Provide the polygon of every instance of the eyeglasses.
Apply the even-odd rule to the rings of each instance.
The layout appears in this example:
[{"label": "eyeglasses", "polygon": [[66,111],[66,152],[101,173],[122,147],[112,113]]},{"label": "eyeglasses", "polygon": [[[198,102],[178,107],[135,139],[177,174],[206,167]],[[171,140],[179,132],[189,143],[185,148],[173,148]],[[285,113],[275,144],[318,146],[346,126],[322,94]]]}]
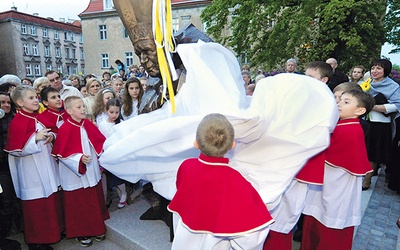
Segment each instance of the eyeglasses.
[{"label": "eyeglasses", "polygon": [[48,81],[53,82],[60,80],[60,76],[57,77]]}]

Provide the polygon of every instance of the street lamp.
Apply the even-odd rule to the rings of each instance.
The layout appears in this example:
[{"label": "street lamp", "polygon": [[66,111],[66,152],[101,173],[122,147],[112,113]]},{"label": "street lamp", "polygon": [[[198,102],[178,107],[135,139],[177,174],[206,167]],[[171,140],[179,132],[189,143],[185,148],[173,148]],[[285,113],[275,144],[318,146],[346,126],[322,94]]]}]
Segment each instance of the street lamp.
[{"label": "street lamp", "polygon": [[111,74],[114,70],[114,69],[111,65],[109,69],[109,70]]}]

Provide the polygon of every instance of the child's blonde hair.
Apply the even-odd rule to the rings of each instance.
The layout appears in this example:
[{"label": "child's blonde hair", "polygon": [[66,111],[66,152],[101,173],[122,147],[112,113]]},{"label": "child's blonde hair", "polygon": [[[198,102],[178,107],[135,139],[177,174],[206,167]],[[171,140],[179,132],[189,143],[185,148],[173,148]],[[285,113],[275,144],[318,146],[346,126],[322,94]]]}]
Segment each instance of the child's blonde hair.
[{"label": "child's blonde hair", "polygon": [[67,97],[64,101],[64,108],[67,109],[71,108],[72,104],[72,102],[79,99],[80,100],[82,100],[82,98],[78,96],[71,96]]},{"label": "child's blonde hair", "polygon": [[222,157],[231,149],[234,139],[234,131],[233,127],[226,117],[222,115],[217,113],[213,113],[208,115],[204,117],[198,126],[196,134],[196,140],[198,144],[200,150],[203,154],[207,156]]},{"label": "child's blonde hair", "polygon": [[338,92],[336,91],[341,91],[343,92],[348,91],[353,89],[362,90],[362,89],[357,83],[353,82],[345,82],[343,83],[342,83],[338,85],[333,89],[333,93]]},{"label": "child's blonde hair", "polygon": [[17,103],[18,100],[23,100],[23,99],[28,91],[32,91],[32,92],[36,93],[34,88],[32,86],[26,85],[20,85],[15,88],[14,89],[10,94],[11,99],[18,108],[21,108]]}]

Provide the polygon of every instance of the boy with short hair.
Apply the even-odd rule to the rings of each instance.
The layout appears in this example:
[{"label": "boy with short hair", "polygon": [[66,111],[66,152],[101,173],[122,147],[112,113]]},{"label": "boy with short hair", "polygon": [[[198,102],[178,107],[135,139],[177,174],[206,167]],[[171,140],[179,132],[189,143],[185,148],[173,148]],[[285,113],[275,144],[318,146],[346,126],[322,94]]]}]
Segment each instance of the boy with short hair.
[{"label": "boy with short hair", "polygon": [[40,96],[43,103],[47,109],[38,115],[38,120],[47,128],[51,129],[50,131],[57,134],[59,127],[66,121],[69,116],[68,115],[63,108],[63,104],[58,90],[52,87],[47,87],[40,92]]},{"label": "boy with short hair", "polygon": [[363,130],[360,124],[359,118],[369,113],[372,109],[374,105],[374,99],[369,94],[357,89],[354,89],[343,92],[338,105],[340,119],[334,131],[331,136],[331,144],[325,152],[325,173],[323,186],[311,188],[307,196],[306,202],[306,206],[303,212],[306,215],[304,220],[302,244],[302,249],[351,249],[352,245],[354,226],[359,225],[361,221],[361,205],[362,179],[365,174],[372,171],[367,155]]},{"label": "boy with short hair", "polygon": [[321,81],[325,83],[326,84],[328,84],[330,79],[333,77],[333,72],[332,68],[328,63],[321,61],[313,61],[315,62],[311,62],[306,65],[305,75],[312,77]]},{"label": "boy with short hair", "polygon": [[62,194],[57,190],[60,184],[56,169],[57,167],[54,158],[50,155],[51,150],[50,143],[54,138],[52,134],[36,119],[39,107],[39,103],[36,93],[32,87],[27,85],[20,85],[14,89],[11,95],[12,100],[18,106],[19,111],[9,125],[8,131],[7,142],[5,150],[9,155],[9,163],[11,176],[17,197],[21,199],[23,215],[25,241],[28,245],[30,249],[54,249],[49,245],[59,241],[61,234],[64,229],[62,206]]},{"label": "boy with short hair", "polygon": [[234,129],[228,120],[221,114],[210,114],[205,116],[198,126],[194,146],[201,151],[199,158],[192,158],[184,161],[179,168],[176,181],[177,191],[168,208],[172,212],[179,217],[172,249],[260,249],[269,231],[269,225],[274,222],[266,206],[255,189],[240,173],[229,166],[229,159],[223,156],[234,147]]},{"label": "boy with short hair", "polygon": [[94,124],[85,118],[85,108],[82,98],[75,96],[66,97],[65,104],[65,110],[70,116],[58,130],[57,139],[53,148],[52,154],[59,159],[61,184],[64,194],[64,205],[65,211],[66,233],[67,238],[77,238],[80,242],[82,246],[89,246],[93,244],[89,236],[96,236],[96,241],[101,241],[105,239],[106,228],[103,220],[109,219],[109,214],[105,204],[102,187],[100,182],[101,176],[98,160],[98,156],[101,154],[105,138]]}]

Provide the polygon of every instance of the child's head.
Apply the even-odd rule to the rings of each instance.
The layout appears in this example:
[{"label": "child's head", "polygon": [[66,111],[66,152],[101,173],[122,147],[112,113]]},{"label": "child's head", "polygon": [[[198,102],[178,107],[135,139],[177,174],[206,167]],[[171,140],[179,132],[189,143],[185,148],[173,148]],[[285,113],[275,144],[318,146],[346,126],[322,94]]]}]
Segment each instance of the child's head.
[{"label": "child's head", "polygon": [[343,92],[348,91],[353,89],[362,90],[362,89],[357,83],[353,82],[346,82],[338,85],[333,89],[333,93],[335,97],[336,103],[339,103],[340,99],[341,96]]},{"label": "child's head", "polygon": [[42,89],[43,89],[50,86],[50,82],[48,78],[46,77],[40,77],[38,78],[34,81],[33,86],[37,94],[39,95]]},{"label": "child's head", "polygon": [[36,92],[35,92],[34,88],[28,85],[18,85],[11,93],[11,98],[13,101],[17,106],[19,108],[29,113],[33,113],[39,109],[39,103]]},{"label": "child's head", "polygon": [[52,87],[46,87],[48,88],[44,88],[40,93],[40,97],[42,101],[43,104],[47,107],[54,110],[59,110],[62,106],[62,102],[59,91],[56,89]]},{"label": "child's head", "polygon": [[312,77],[325,83],[328,83],[331,78],[332,78],[333,74],[333,70],[330,64],[327,63],[322,61],[314,61],[316,62],[311,62],[306,65],[306,68],[305,75]]},{"label": "child's head", "polygon": [[124,95],[126,96],[127,100],[131,99],[131,101],[134,100],[140,100],[142,96],[144,91],[143,90],[141,83],[139,79],[135,77],[132,77],[127,80],[125,84]]},{"label": "child's head", "polygon": [[116,98],[116,94],[115,93],[112,89],[106,88],[101,90],[96,94],[93,109],[93,113],[96,117],[97,116],[103,112],[105,112],[105,110],[106,104],[109,99]]},{"label": "child's head", "polygon": [[81,120],[85,118],[86,113],[86,109],[82,99],[80,97],[76,96],[70,96],[65,99],[64,104],[66,112],[70,115],[73,120],[80,122]]},{"label": "child's head", "polygon": [[141,78],[140,76],[140,82],[142,86],[143,91],[147,90],[146,89],[146,87],[148,80],[149,79],[145,76],[142,76]]},{"label": "child's head", "polygon": [[102,87],[102,85],[100,81],[95,78],[91,78],[87,80],[86,87],[87,94],[91,96],[95,96],[97,93]]},{"label": "child's head", "polygon": [[117,124],[120,122],[120,114],[121,102],[117,99],[111,98],[113,99],[109,99],[106,104],[106,110],[108,117],[108,122],[113,122]]},{"label": "child's head", "polygon": [[366,68],[364,66],[360,65],[356,65],[351,69],[349,73],[351,81],[352,82],[358,82],[363,79],[364,75],[366,71]]},{"label": "child's head", "polygon": [[112,88],[115,93],[120,93],[120,92],[123,87],[123,80],[121,78],[117,78],[112,80],[112,85],[111,83]]},{"label": "child's head", "polygon": [[234,139],[234,131],[233,127],[226,117],[220,114],[214,113],[205,116],[198,126],[196,134],[196,139],[194,143],[195,147],[199,149],[204,155],[208,156],[219,157],[223,157],[229,150],[233,148],[235,144]]},{"label": "child's head", "polygon": [[338,106],[340,118],[342,120],[344,119],[357,118],[361,117],[367,114],[371,111],[375,104],[375,100],[370,94],[358,89],[352,89],[344,92],[341,96]]}]

